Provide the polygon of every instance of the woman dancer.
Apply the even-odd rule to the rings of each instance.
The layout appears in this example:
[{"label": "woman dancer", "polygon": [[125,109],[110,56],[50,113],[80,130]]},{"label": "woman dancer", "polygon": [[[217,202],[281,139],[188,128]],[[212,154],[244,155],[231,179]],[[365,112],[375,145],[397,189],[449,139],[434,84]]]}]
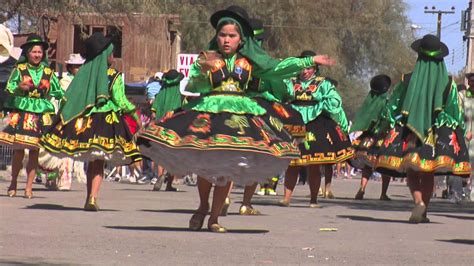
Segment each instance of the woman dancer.
[{"label": "woman dancer", "polygon": [[139,139],[140,148],[144,154],[158,161],[172,173],[181,174],[195,173],[199,175],[198,182],[200,205],[190,220],[189,227],[193,230],[200,230],[209,209],[209,196],[212,184],[215,184],[213,200],[208,226],[212,232],[225,233],[226,229],[218,223],[218,217],[230,187],[230,181],[247,185],[260,181],[265,182],[267,178],[282,171],[292,158],[298,157],[299,153],[279,119],[266,115],[266,110],[245,95],[248,83],[252,76],[266,80],[294,75],[304,68],[312,66],[316,63],[333,65],[334,61],[326,56],[313,56],[302,58],[291,58],[281,61],[269,57],[254,40],[245,9],[234,6],[214,13],[211,17],[211,24],[217,31],[206,52],[201,53],[200,59],[193,64],[190,73],[190,80],[186,90],[193,92],[200,92],[203,96],[183,107],[181,111],[165,117],[158,123],[148,128]]},{"label": "woman dancer", "polygon": [[28,149],[28,162],[26,166],[27,176],[27,182],[24,194],[24,197],[29,199],[33,197],[32,188],[32,184],[36,174],[36,170],[38,166],[39,147],[39,141],[44,129],[51,125],[52,120],[50,116],[55,114],[55,109],[53,105],[50,101],[50,96],[60,100],[64,94],[54,73],[47,63],[47,50],[49,46],[47,42],[43,41],[39,35],[32,34],[27,38],[27,42],[21,46],[22,50],[22,55],[10,77],[6,89],[10,96],[4,104],[4,109],[9,110],[9,123],[0,134],[0,143],[11,147],[14,151],[12,162],[12,179],[7,193],[9,197],[15,197],[17,190],[17,178],[22,167],[22,163],[25,153],[25,149]]},{"label": "woman dancer", "polygon": [[140,120],[135,113],[135,107],[127,99],[124,92],[123,74],[110,67],[114,60],[112,39],[104,37],[102,33],[96,32],[85,41],[86,49],[85,57],[86,61],[79,71],[70,85],[65,95],[65,102],[61,108],[59,114],[52,127],[44,135],[41,140],[42,145],[51,152],[67,156],[74,156],[77,160],[88,161],[87,176],[87,193],[84,207],[85,211],[100,211],[97,202],[97,198],[103,176],[104,162],[120,165],[129,164],[140,159],[140,154],[122,114],[123,113],[130,113],[140,126]]},{"label": "woman dancer", "polygon": [[[332,81],[318,75],[318,66],[313,66],[304,69],[298,77],[286,80],[288,92],[294,99],[291,103],[293,107],[300,112],[306,125],[306,135],[304,141],[299,146],[301,153],[301,157],[292,161],[286,172],[284,198],[279,202],[280,206],[289,206],[292,194],[297,181],[298,174],[303,167],[308,169],[308,180],[311,198],[309,207],[314,208],[319,208],[320,206],[317,201],[318,191],[320,187],[321,177],[321,171],[320,166],[330,165],[347,160],[353,156],[353,150],[347,134],[347,127],[348,123],[342,105],[342,101]],[[300,57],[315,56],[314,51],[303,51]]]},{"label": "woman dancer", "polygon": [[[381,126],[380,120],[387,103],[388,97],[388,93],[391,83],[390,77],[382,74],[371,79],[370,84],[371,89],[362,105],[356,114],[354,122],[351,128],[351,132],[363,132],[360,136],[352,142],[355,150],[355,157],[349,161],[354,168],[362,169],[362,174],[360,187],[355,197],[358,201],[363,199],[368,181],[373,172],[373,165],[376,159],[375,152],[376,147],[374,139],[377,134],[384,134],[385,132]],[[386,193],[390,182],[390,176],[382,175],[382,190],[380,200],[390,200]]]},{"label": "woman dancer", "polygon": [[443,58],[449,54],[448,47],[435,36],[426,34],[422,39],[417,40],[411,45],[412,49],[418,53],[418,58],[412,73],[403,75],[402,80],[396,86],[387,106],[387,116],[390,126],[388,133],[383,139],[383,143],[378,151],[378,155],[375,170],[381,173],[396,176],[407,176],[409,186],[415,204],[408,222],[421,223],[429,222],[426,213],[433,191],[434,175],[454,175],[469,177],[471,169],[466,144],[464,140],[464,126],[463,111],[458,102],[458,92],[455,84],[448,74]]}]

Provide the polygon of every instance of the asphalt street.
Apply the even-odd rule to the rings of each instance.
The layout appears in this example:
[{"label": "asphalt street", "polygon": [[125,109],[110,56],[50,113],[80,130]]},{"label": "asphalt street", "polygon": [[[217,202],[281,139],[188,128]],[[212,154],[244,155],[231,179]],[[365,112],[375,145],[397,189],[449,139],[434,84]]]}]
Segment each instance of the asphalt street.
[{"label": "asphalt street", "polygon": [[85,184],[74,183],[72,192],[47,191],[41,184],[34,184],[34,199],[23,199],[24,177],[19,185],[18,197],[10,198],[6,197],[7,177],[3,176],[0,180],[0,264],[19,265],[186,265],[279,265],[300,264],[323,265],[471,265],[474,260],[474,205],[471,201],[458,204],[437,198],[429,208],[431,223],[414,225],[407,222],[412,207],[412,203],[407,186],[399,182],[392,182],[388,194],[393,201],[379,201],[381,182],[369,182],[365,200],[360,201],[352,200],[358,188],[359,179],[346,180],[334,179],[333,189],[336,199],[320,199],[321,209],[309,209],[308,186],[298,185],[290,208],[276,206],[282,194],[282,186],[278,187],[279,196],[255,196],[252,204],[264,214],[260,216],[239,216],[238,211],[242,197],[242,189],[236,188],[231,195],[232,201],[229,216],[220,218],[220,223],[230,230],[225,234],[212,233],[206,230],[192,232],[187,229],[188,221],[198,204],[197,188],[192,186],[179,185],[180,192],[153,192],[150,185],[104,182],[99,199],[99,205],[103,210],[96,213],[82,211],[85,198]]}]

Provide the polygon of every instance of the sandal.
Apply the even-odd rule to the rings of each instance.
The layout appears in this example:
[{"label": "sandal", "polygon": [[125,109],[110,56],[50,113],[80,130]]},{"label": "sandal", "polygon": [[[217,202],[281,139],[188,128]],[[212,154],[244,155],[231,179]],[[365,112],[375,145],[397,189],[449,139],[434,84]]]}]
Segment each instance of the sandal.
[{"label": "sandal", "polygon": [[205,217],[207,214],[197,212],[193,214],[189,222],[189,229],[191,229],[193,231],[198,231],[202,228]]},{"label": "sandal", "polygon": [[426,211],[426,207],[424,203],[422,202],[418,204],[412,209],[412,213],[409,219],[409,222],[412,223],[419,223],[423,221],[423,217]]},{"label": "sandal", "polygon": [[15,185],[15,187],[11,186],[10,186],[7,191],[7,195],[10,197],[15,197],[17,192],[17,189]]},{"label": "sandal", "polygon": [[242,205],[239,210],[239,214],[242,215],[261,215],[261,212],[255,209],[251,206]]},{"label": "sandal", "polygon": [[363,198],[365,193],[362,189],[358,189],[360,190],[356,193],[355,198],[355,200],[363,200]]},{"label": "sandal", "polygon": [[227,229],[219,224],[217,223],[212,224],[208,225],[208,229],[212,232],[217,233],[226,233],[227,231]]}]

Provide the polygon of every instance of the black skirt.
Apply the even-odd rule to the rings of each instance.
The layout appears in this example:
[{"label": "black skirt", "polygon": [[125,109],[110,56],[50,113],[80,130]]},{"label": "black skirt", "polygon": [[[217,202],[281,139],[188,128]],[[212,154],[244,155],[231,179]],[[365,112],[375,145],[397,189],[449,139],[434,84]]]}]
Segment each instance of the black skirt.
[{"label": "black skirt", "polygon": [[300,113],[296,110],[289,104],[268,101],[261,97],[257,97],[253,99],[261,106],[266,109],[268,116],[266,117],[271,117],[271,116],[279,118],[283,124],[285,129],[292,137],[296,138],[300,138],[304,137],[306,132],[305,125]]},{"label": "black skirt", "polygon": [[352,142],[352,146],[355,152],[354,157],[349,160],[350,165],[358,169],[373,168],[375,162],[377,158],[377,150],[378,146],[376,142],[377,142],[377,135],[370,132],[364,132],[356,139]]},{"label": "black skirt", "polygon": [[301,152],[301,158],[292,161],[291,166],[304,166],[314,164],[335,164],[349,159],[355,154],[347,134],[345,134],[337,123],[330,118],[324,115],[320,115],[315,119],[306,124],[306,135],[304,140],[298,145]]},{"label": "black skirt", "polygon": [[52,122],[52,116],[49,114],[34,113],[17,110],[13,110],[9,112],[8,119],[8,124],[0,134],[0,143],[12,147],[12,149],[39,149],[39,142],[44,130],[50,126]]},{"label": "black skirt", "polygon": [[128,164],[141,159],[140,153],[131,133],[125,121],[124,117],[117,113],[111,111],[104,113],[94,113],[89,116],[82,116],[74,119],[64,125],[59,117],[54,120],[51,128],[47,131],[41,139],[41,145],[47,150],[54,153],[65,156],[72,156],[77,159],[82,161],[105,160],[108,164],[117,165]]},{"label": "black skirt", "polygon": [[378,150],[378,156],[375,166],[375,170],[381,173],[393,176],[406,176],[408,170],[420,172],[432,172],[436,175],[455,175],[463,177],[469,177],[471,169],[467,147],[464,138],[463,131],[459,126],[454,130],[446,126],[442,126],[438,128],[434,127],[432,133],[431,132],[423,143],[407,128],[398,125],[390,130],[382,141],[377,141],[381,144]]},{"label": "black skirt", "polygon": [[264,115],[260,116],[249,114],[237,114],[225,112],[217,113],[203,112],[192,110],[182,110],[174,112],[169,112],[158,122],[149,126],[139,138],[137,142],[143,154],[154,160],[172,173],[180,175],[195,173],[207,179],[212,183],[223,184],[231,180],[240,184],[250,184],[256,182],[265,182],[269,178],[284,171],[292,159],[299,157],[299,151],[291,137],[284,128],[283,124],[278,118]]}]

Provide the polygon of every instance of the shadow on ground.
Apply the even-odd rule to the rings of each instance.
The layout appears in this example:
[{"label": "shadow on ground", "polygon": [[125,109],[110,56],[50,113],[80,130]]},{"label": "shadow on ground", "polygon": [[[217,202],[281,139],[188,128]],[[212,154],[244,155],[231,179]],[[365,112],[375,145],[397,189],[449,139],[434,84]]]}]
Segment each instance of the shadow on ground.
[{"label": "shadow on ground", "polygon": [[[338,218],[349,219],[355,221],[361,221],[374,222],[393,223],[400,223],[409,224],[408,220],[398,220],[379,218],[370,217],[366,216],[348,215],[337,215]],[[428,224],[440,224],[442,223],[435,222],[431,222]]]},{"label": "shadow on ground", "polygon": [[[84,209],[83,208],[75,207],[67,207],[62,205],[52,204],[36,204],[28,206],[22,209],[32,209],[45,210],[64,211],[84,211]],[[105,211],[112,211],[114,212],[119,210],[109,209],[100,209],[100,212]]]},{"label": "shadow on ground", "polygon": [[[156,226],[105,226],[105,228],[111,229],[126,230],[149,231],[161,231],[184,232],[190,232],[194,233],[199,232],[209,232],[208,230],[194,231],[193,231],[186,227],[176,227]],[[268,230],[258,229],[231,229],[227,228],[227,233],[248,234],[259,234],[266,233],[270,232]]]},{"label": "shadow on ground", "polygon": [[444,242],[460,244],[473,245],[474,245],[474,240],[468,239],[458,239],[442,240],[438,239],[437,241]]},{"label": "shadow on ground", "polygon": [[[168,213],[187,214],[194,214],[195,210],[191,209],[165,209],[161,210],[157,209],[156,210],[148,209],[142,209],[139,211],[147,212],[151,212]],[[241,215],[237,212],[228,212],[227,215],[230,216]],[[255,216],[268,216],[265,214],[261,214],[259,215],[252,215]]]}]

